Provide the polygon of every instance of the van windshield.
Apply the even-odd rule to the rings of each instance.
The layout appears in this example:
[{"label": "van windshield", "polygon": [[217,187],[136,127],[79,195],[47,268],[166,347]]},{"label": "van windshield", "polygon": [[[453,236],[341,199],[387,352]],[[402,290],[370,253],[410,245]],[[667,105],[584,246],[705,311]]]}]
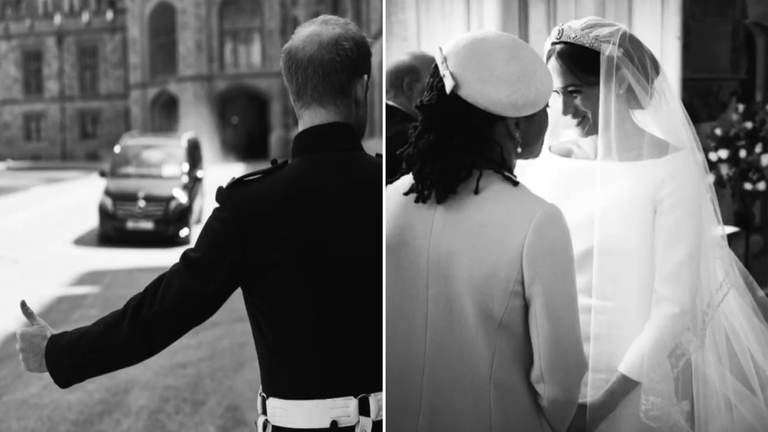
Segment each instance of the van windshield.
[{"label": "van windshield", "polygon": [[184,172],[182,166],[186,161],[186,150],[179,146],[155,144],[134,144],[120,148],[120,152],[112,157],[109,174],[113,177],[141,177],[164,178],[180,178]]}]

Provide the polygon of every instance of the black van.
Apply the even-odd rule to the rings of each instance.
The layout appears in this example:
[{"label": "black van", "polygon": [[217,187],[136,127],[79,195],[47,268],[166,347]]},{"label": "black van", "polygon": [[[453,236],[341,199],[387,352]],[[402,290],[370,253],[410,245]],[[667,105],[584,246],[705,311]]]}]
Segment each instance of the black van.
[{"label": "black van", "polygon": [[203,209],[203,168],[201,146],[198,138],[191,132],[180,134],[145,134],[133,131],[123,135],[116,146],[107,170],[102,170],[99,174],[107,180],[105,190],[99,205],[99,221],[98,236],[101,243],[127,238],[150,238],[165,239],[182,244],[189,244],[192,225],[201,221]]}]

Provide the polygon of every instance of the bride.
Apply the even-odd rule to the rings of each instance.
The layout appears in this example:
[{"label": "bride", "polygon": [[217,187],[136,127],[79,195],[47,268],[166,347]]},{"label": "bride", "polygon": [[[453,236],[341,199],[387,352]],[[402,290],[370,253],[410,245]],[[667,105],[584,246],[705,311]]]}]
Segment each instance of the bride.
[{"label": "bride", "polygon": [[563,210],[573,238],[583,344],[590,366],[582,385],[579,409],[570,430],[638,432],[653,431],[768,431],[768,327],[756,304],[767,300],[727,246],[714,189],[706,179],[707,167],[700,142],[678,97],[674,94],[660,65],[649,49],[624,26],[599,18],[591,17],[556,26],[546,44],[546,60],[554,81],[548,132],[540,159],[518,166],[518,176],[532,191]]}]

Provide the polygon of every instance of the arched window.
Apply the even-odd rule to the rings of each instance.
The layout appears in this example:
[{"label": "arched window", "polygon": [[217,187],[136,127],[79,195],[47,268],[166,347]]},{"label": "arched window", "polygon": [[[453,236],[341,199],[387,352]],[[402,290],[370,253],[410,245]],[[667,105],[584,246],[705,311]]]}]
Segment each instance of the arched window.
[{"label": "arched window", "polygon": [[150,77],[155,78],[165,76],[172,76],[177,74],[177,58],[176,11],[174,6],[166,2],[161,2],[156,5],[150,14],[149,21]]},{"label": "arched window", "polygon": [[22,12],[22,5],[20,0],[3,0],[0,3],[2,9],[0,12],[1,15],[0,18],[9,19],[19,16]]},{"label": "arched window", "polygon": [[220,12],[220,38],[221,68],[225,71],[246,71],[262,67],[262,37],[261,32],[262,26],[261,7],[260,2],[253,0],[226,0],[221,3]]}]

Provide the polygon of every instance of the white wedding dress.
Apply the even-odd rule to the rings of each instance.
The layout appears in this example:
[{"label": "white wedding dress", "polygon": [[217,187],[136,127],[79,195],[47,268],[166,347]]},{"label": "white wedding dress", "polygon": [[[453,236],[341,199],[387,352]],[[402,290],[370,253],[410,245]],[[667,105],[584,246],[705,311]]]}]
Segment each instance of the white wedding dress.
[{"label": "white wedding dress", "polygon": [[[515,172],[529,189],[562,209],[573,238],[580,302],[580,318],[589,370],[580,396],[590,401],[602,394],[610,379],[621,373],[641,383],[600,427],[599,432],[653,432],[652,424],[667,432],[767,432],[768,422],[768,325],[758,306],[768,301],[757,284],[730,250],[724,233],[714,186],[707,179],[709,170],[701,141],[662,65],[650,49],[624,26],[598,17],[587,17],[557,26],[545,43],[545,52],[562,51],[565,43],[600,52],[600,75],[598,92],[567,92],[574,77],[552,62],[554,89],[543,155],[532,163],[520,163]],[[571,145],[576,139],[576,150],[592,153],[593,160],[562,158],[548,149]],[[587,111],[594,131],[579,126]]]},{"label": "white wedding dress", "polygon": [[[515,171],[519,178],[531,191],[559,207],[565,216],[572,236],[576,271],[582,338],[590,365],[589,372],[583,383],[580,399],[584,401],[598,397],[618,371],[638,381],[642,381],[645,355],[666,349],[685,329],[689,313],[687,288],[692,289],[699,267],[700,229],[689,215],[701,214],[697,182],[686,183],[680,179],[697,179],[696,175],[679,175],[685,170],[696,172],[690,157],[683,150],[662,158],[628,162],[612,162],[565,158],[545,148],[535,161],[520,161]],[[640,418],[640,390],[636,389],[601,427],[599,431],[643,432],[656,430]]]}]

